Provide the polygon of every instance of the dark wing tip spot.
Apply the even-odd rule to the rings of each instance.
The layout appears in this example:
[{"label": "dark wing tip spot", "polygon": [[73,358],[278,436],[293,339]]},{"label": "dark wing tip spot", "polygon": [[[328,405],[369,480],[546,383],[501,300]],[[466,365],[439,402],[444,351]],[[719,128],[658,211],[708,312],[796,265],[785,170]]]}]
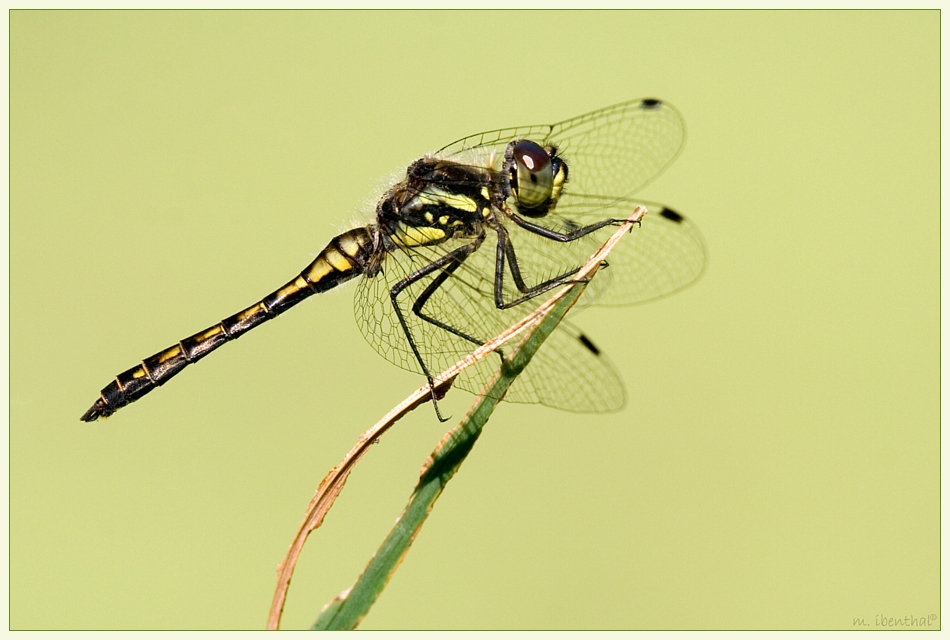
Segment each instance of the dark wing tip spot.
[{"label": "dark wing tip spot", "polygon": [[649,98],[641,101],[640,107],[644,109],[656,109],[662,106],[662,100]]},{"label": "dark wing tip spot", "polygon": [[682,215],[673,210],[668,208],[664,208],[659,215],[672,221],[678,223],[683,222],[684,218]]},{"label": "dark wing tip spot", "polygon": [[594,345],[592,341],[583,334],[579,334],[579,339],[581,343],[595,355],[600,355],[600,350]]}]

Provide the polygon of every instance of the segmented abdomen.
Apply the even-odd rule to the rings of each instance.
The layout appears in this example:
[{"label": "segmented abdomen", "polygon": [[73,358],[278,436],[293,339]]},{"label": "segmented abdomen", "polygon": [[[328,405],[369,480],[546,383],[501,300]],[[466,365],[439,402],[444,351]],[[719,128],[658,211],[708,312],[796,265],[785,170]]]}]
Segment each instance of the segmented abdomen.
[{"label": "segmented abdomen", "polygon": [[88,422],[110,415],[120,408],[140,398],[175,375],[188,365],[195,362],[226,342],[235,339],[256,326],[278,315],[311,295],[328,290],[363,273],[374,249],[370,228],[358,228],[346,232],[334,238],[315,260],[293,280],[252,306],[223,320],[219,323],[145,359],[142,363],[120,374],[101,391],[101,396],[87,412],[82,415],[81,420]]}]

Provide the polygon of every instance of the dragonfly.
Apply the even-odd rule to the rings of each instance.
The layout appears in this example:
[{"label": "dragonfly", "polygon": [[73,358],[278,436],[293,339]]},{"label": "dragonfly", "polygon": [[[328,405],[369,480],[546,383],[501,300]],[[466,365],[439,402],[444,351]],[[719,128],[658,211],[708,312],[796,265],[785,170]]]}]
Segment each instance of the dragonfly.
[{"label": "dragonfly", "polygon": [[[620,103],[551,125],[532,125],[493,130],[465,137],[411,163],[378,201],[369,223],[336,236],[299,275],[253,305],[153,355],[115,377],[80,419],[92,423],[139,399],[213,351],[312,296],[358,278],[354,301],[355,319],[365,339],[385,360],[426,377],[438,418],[443,421],[432,377],[539,306],[548,291],[575,283],[574,274],[638,204],[648,210],[632,237],[617,247],[575,307],[631,305],[664,297],[696,281],[703,269],[707,252],[700,232],[685,216],[662,204],[636,199],[631,195],[662,173],[679,155],[686,131],[679,110],[663,101],[649,97]],[[581,413],[616,411],[626,404],[626,391],[618,372],[589,336],[568,320],[559,325],[504,397],[508,402],[535,403]],[[487,358],[464,370],[453,386],[478,394],[497,365]]]}]

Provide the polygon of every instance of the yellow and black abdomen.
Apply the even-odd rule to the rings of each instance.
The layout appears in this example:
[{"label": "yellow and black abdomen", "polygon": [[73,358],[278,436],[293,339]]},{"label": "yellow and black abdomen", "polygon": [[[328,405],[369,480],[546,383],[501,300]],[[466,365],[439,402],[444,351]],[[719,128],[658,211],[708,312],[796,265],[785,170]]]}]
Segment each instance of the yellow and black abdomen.
[{"label": "yellow and black abdomen", "polygon": [[145,359],[142,363],[120,374],[101,391],[101,396],[80,419],[89,422],[110,415],[120,408],[140,398],[175,375],[188,365],[195,362],[226,342],[235,339],[251,329],[283,312],[309,296],[323,292],[364,273],[373,251],[373,242],[370,228],[358,228],[346,232],[336,237],[299,276],[254,305],[223,320],[219,323]]}]

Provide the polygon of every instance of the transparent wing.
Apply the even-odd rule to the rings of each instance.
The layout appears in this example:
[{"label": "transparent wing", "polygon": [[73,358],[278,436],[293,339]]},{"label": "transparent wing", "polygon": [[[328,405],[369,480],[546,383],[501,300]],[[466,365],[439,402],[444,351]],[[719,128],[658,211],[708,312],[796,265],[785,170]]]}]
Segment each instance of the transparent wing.
[{"label": "transparent wing", "polygon": [[[632,228],[631,235],[611,253],[606,266],[590,284],[577,306],[622,306],[642,303],[661,298],[680,290],[698,279],[704,269],[706,250],[701,234],[690,220],[661,204],[636,199],[570,195],[563,197],[555,212],[550,213],[543,219],[530,221],[563,234],[606,219],[626,219],[638,204],[646,207],[648,212],[639,225]],[[529,287],[556,279],[570,281],[572,272],[584,264],[615,230],[613,224],[570,242],[559,242],[522,228],[508,220],[505,225],[522,276]],[[482,255],[473,257],[466,266],[485,269],[486,278],[493,278],[495,251],[483,249]],[[505,269],[505,300],[514,300],[519,294],[513,283],[510,268]],[[486,284],[487,297],[491,295],[491,288]]]},{"label": "transparent wing", "polygon": [[[513,402],[536,403],[576,412],[603,412],[617,410],[624,405],[624,385],[606,356],[591,348],[589,339],[582,340],[580,331],[567,323],[560,323],[504,398]],[[510,309],[500,310],[494,306],[492,278],[495,239],[490,237],[427,301],[421,312],[480,342],[487,341],[536,308],[548,296],[540,296]],[[397,250],[385,260],[382,272],[373,278],[363,278],[356,291],[355,309],[358,326],[370,345],[385,358],[400,367],[418,373],[422,372],[394,310],[389,293],[393,286],[422,267],[471,239],[450,241],[451,246],[423,247],[412,250]],[[422,319],[412,311],[413,303],[437,276],[438,271],[410,286],[398,299],[411,336],[432,375],[439,373],[476,347],[473,342]],[[491,357],[472,366],[460,375],[454,386],[477,394],[501,364],[501,357]],[[514,287],[506,281],[506,295],[513,295]]]},{"label": "transparent wing", "polygon": [[480,156],[494,150],[498,156],[503,156],[505,149],[510,141],[517,139],[528,139],[538,141],[545,140],[552,130],[552,125],[526,125],[488,131],[468,136],[447,145],[438,151],[436,155],[464,161],[472,152],[477,152]]},{"label": "transparent wing", "polygon": [[680,113],[671,105],[655,99],[637,99],[595,111],[552,125],[533,125],[494,130],[472,135],[447,145],[437,153],[465,162],[469,156],[495,151],[495,157],[502,157],[509,141],[522,138],[556,146],[569,166],[568,189],[577,194],[629,195],[654,179],[676,158],[685,139],[685,127]]},{"label": "transparent wing", "polygon": [[[563,233],[607,219],[626,219],[638,204],[646,207],[648,212],[639,225],[631,230],[632,237],[626,239],[608,256],[608,265],[590,284],[578,305],[622,306],[647,302],[675,293],[698,279],[704,268],[706,257],[705,243],[697,227],[688,219],[662,204],[631,198],[564,194],[555,210],[537,223]],[[560,243],[523,229],[509,221],[506,226],[511,235],[522,271],[538,271],[542,276],[541,281],[556,274],[566,273],[583,264],[614,231],[615,226],[608,226],[572,242]]]},{"label": "transparent wing", "polygon": [[[605,205],[602,198],[575,198],[551,220],[565,232],[601,218],[626,218],[638,203],[648,207],[649,213],[611,255],[607,266],[593,280],[578,304],[630,304],[650,300],[674,292],[696,279],[702,270],[706,252],[700,235],[689,221],[659,204],[625,200]],[[413,340],[431,374],[437,374],[477,346],[459,333],[483,343],[538,307],[550,294],[543,294],[508,309],[498,309],[493,298],[497,236],[491,231],[481,245],[424,303],[421,312],[456,330],[457,334],[421,318],[411,307],[442,271],[437,271],[409,286],[397,299]],[[601,412],[619,409],[624,403],[623,385],[609,360],[595,349],[576,327],[563,322],[546,342],[506,396],[509,401],[541,404],[579,412]],[[448,253],[475,240],[466,238],[452,240],[439,245],[396,251],[385,260],[382,274],[360,281],[355,302],[357,322],[365,338],[384,358],[409,371],[422,372],[391,303],[390,290],[398,283]],[[582,265],[614,230],[613,225],[573,242],[561,243],[510,224],[506,225],[525,284],[529,287],[552,280],[571,282],[570,273]],[[499,358],[489,358],[464,372],[455,385],[476,394],[500,364]],[[507,302],[521,296],[506,264],[503,281],[503,297]]]},{"label": "transparent wing", "polygon": [[567,321],[562,321],[537,352],[523,373],[515,382],[506,399],[521,403],[537,403],[564,410],[580,413],[599,413],[617,411],[625,405],[626,395],[622,379],[610,361],[579,328]]},{"label": "transparent wing", "polygon": [[681,115],[673,106],[657,100],[647,99],[618,104],[553,125],[545,142],[556,145],[570,168],[568,179],[569,190],[576,194],[629,195],[654,179],[676,159],[685,139],[685,128]]}]

